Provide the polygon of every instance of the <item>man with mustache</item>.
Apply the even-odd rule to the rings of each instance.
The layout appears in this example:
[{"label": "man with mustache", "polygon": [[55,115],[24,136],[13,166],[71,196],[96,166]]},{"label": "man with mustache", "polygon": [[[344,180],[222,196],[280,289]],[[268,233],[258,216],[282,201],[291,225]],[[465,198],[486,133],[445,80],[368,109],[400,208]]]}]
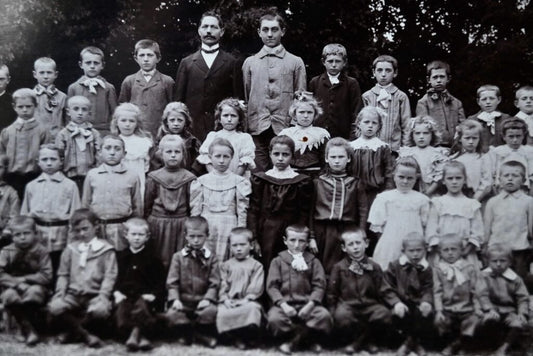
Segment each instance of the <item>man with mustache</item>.
[{"label": "man with mustache", "polygon": [[207,11],[201,17],[198,32],[201,42],[201,49],[183,59],[179,65],[176,80],[177,89],[175,97],[177,101],[185,103],[189,109],[192,119],[192,125],[191,130],[192,134],[202,141],[206,138],[208,132],[214,130],[214,119],[213,115],[216,104],[223,99],[229,97],[242,97],[242,75],[236,59],[230,54],[219,48],[219,42],[224,33],[224,25],[220,15],[212,11]]}]

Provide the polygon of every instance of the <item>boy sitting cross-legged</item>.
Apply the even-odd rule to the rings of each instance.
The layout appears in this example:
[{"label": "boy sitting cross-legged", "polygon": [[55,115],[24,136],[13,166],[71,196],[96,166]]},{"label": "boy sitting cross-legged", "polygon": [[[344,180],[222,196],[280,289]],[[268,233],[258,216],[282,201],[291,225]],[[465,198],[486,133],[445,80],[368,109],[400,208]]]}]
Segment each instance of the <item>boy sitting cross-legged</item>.
[{"label": "boy sitting cross-legged", "polygon": [[266,283],[266,290],[273,304],[267,315],[268,327],[275,337],[286,336],[290,335],[290,340],[282,343],[278,350],[288,355],[296,348],[307,342],[315,340],[311,347],[314,352],[319,352],[323,349],[320,345],[321,338],[330,332],[332,325],[332,319],[326,308],[321,305],[324,296],[326,284],[324,269],[318,259],[310,253],[305,251],[308,245],[310,231],[307,227],[300,225],[290,225],[285,230],[284,240],[287,250],[281,252],[271,262]]},{"label": "boy sitting cross-legged", "polygon": [[385,280],[383,272],[378,264],[366,256],[365,251],[368,246],[368,241],[363,230],[357,228],[345,230],[341,235],[342,248],[346,255],[343,259],[334,265],[330,275],[327,296],[328,306],[332,312],[338,334],[342,341],[348,340],[349,344],[343,350],[348,354],[352,354],[360,349],[366,342],[366,349],[373,354],[378,351],[375,344],[378,336],[392,324],[392,316],[389,306],[396,305],[400,300],[395,296],[393,291]]}]

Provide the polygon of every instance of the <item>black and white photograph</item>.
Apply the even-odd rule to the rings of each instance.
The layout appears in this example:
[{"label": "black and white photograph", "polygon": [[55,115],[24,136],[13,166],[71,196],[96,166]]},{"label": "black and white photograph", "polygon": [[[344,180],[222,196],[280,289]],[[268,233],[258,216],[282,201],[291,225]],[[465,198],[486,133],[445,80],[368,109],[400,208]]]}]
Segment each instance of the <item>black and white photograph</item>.
[{"label": "black and white photograph", "polygon": [[271,0],[0,0],[0,355],[236,355],[533,356],[533,4],[528,0],[339,0]]}]

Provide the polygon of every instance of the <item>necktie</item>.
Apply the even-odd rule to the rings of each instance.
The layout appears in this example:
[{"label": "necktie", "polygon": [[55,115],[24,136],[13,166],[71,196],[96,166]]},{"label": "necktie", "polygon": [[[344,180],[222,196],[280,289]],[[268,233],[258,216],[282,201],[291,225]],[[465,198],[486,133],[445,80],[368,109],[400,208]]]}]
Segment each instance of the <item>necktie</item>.
[{"label": "necktie", "polygon": [[501,113],[497,111],[494,111],[490,113],[486,112],[482,112],[477,116],[479,120],[480,120],[486,123],[487,127],[489,127],[491,134],[494,135],[495,133],[495,119],[501,115]]},{"label": "necktie", "polygon": [[88,243],[83,242],[79,244],[78,249],[80,253],[80,255],[79,266],[83,268],[86,266],[87,258],[88,253],[89,245]]},{"label": "necktie", "polygon": [[80,83],[83,85],[87,87],[88,87],[90,93],[94,94],[95,96],[97,93],[97,86],[100,86],[105,89],[105,84],[101,79],[95,78],[88,78],[82,82]]},{"label": "necktie", "polygon": [[392,98],[390,94],[386,89],[382,88],[381,87],[379,94],[377,98],[377,102],[379,102],[383,108],[387,109]]},{"label": "necktie", "polygon": [[369,271],[373,271],[373,267],[370,263],[366,263],[361,261],[352,261],[349,267],[349,270],[354,273],[358,275],[363,275],[365,270]]},{"label": "necktie", "polygon": [[291,267],[297,271],[306,271],[308,268],[308,266],[303,257],[303,255],[302,253],[298,253],[294,254],[290,253],[293,258],[292,262],[291,263]]}]

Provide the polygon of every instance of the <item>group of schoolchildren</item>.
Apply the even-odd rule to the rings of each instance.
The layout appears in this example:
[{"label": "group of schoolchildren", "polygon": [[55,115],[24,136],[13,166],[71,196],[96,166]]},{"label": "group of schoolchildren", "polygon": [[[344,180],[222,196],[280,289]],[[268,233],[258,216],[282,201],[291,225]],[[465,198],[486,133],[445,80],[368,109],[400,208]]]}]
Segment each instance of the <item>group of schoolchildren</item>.
[{"label": "group of schoolchildren", "polygon": [[[214,128],[202,143],[189,132],[193,120],[185,103],[171,101],[174,81],[155,69],[161,55],[156,41],[142,40],[135,45],[135,58],[142,70],[124,80],[117,102],[114,86],[101,77],[105,56],[98,47],[83,48],[79,64],[85,74],[68,88],[68,96],[54,87],[57,66],[51,58],[39,58],[34,63],[35,88],[15,90],[11,101],[18,118],[0,133],[0,206],[3,249],[0,253],[0,301],[19,326],[29,346],[39,341],[34,318],[45,305],[51,323],[60,331],[59,342],[81,340],[95,348],[103,342],[90,330],[110,316],[129,350],[149,350],[155,325],[171,328],[185,345],[195,341],[214,348],[219,331],[240,350],[257,344],[265,324],[284,354],[306,346],[319,353],[325,343],[351,354],[363,349],[373,352],[391,336],[395,324],[402,340],[397,355],[422,354],[433,325],[446,342],[443,354],[451,355],[467,348],[478,331],[493,326],[507,330],[497,352],[505,355],[528,328],[530,299],[533,221],[533,87],[524,86],[515,93],[518,112],[513,118],[497,110],[502,97],[497,86],[483,84],[476,93],[481,111],[465,119],[461,102],[446,90],[451,70],[445,62],[433,61],[426,67],[430,89],[417,103],[416,117],[412,118],[408,96],[392,83],[398,72],[397,60],[385,54],[372,62],[376,85],[361,96],[357,81],[345,75],[346,49],[337,43],[325,46],[322,59],[327,72],[310,80],[310,92],[298,90],[283,112],[284,100],[257,99],[267,82],[295,79],[302,72],[297,57],[280,52],[284,26],[277,15],[260,19],[264,55],[250,57],[242,66],[249,106],[237,98],[226,98],[216,105]],[[285,58],[291,61],[293,72],[256,70]],[[0,88],[4,91],[10,75],[6,66],[0,67]],[[264,115],[251,125],[249,118],[266,110],[272,112],[271,123]],[[271,159],[268,167],[255,156]],[[335,335],[335,341],[327,343],[326,336]]]}]

